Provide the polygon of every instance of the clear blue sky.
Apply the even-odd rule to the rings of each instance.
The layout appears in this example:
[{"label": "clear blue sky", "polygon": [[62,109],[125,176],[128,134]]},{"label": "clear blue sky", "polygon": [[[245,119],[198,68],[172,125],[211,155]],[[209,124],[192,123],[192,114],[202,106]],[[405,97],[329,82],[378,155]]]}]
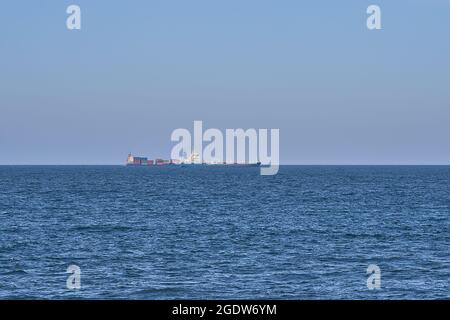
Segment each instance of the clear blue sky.
[{"label": "clear blue sky", "polygon": [[[191,128],[194,120],[203,120],[206,127],[224,128],[280,128],[281,164],[450,164],[450,0],[373,1],[227,0],[102,1],[98,0],[44,1],[2,0],[0,4],[0,164],[123,164],[129,151],[151,157],[169,157],[172,146],[170,135],[175,128]],[[366,7],[371,4],[381,5],[383,31],[369,31],[366,27]],[[66,6],[77,3],[82,9],[82,31],[66,30]]]}]

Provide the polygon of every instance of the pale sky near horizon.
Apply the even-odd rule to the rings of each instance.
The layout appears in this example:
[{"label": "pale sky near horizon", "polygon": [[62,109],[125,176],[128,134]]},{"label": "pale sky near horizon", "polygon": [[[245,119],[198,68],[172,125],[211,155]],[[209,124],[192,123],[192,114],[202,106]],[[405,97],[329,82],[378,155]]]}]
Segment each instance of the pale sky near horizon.
[{"label": "pale sky near horizon", "polygon": [[[170,133],[177,128],[192,129],[194,120],[202,120],[205,128],[280,128],[280,160],[282,164],[450,164],[450,1],[440,0],[364,1],[234,0],[110,1],[66,0],[42,1],[2,0],[0,4],[0,164],[123,164],[129,151],[142,156],[168,158],[174,143],[170,141]],[[82,30],[69,32],[66,27],[66,7],[71,4],[80,5],[82,13]],[[378,4],[382,11],[382,30],[369,31],[366,26],[366,9],[371,4]]]}]

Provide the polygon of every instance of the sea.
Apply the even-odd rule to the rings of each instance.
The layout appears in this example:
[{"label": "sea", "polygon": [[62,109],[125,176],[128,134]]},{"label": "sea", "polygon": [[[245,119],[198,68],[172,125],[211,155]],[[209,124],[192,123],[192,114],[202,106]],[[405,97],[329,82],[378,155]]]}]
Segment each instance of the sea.
[{"label": "sea", "polygon": [[0,166],[0,299],[309,299],[450,299],[450,166],[282,166],[276,176],[261,176],[259,168],[198,166],[194,167],[169,166],[161,167],[88,166]]}]

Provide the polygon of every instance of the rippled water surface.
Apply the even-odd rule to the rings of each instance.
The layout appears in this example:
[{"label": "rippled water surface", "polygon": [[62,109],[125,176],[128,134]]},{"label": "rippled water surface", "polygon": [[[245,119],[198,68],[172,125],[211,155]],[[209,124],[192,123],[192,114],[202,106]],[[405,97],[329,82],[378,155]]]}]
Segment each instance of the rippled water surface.
[{"label": "rippled water surface", "polygon": [[[11,167],[0,167],[0,298],[122,298],[129,299],[216,298],[353,299],[420,298],[431,299],[450,298],[450,167],[431,167],[285,166],[274,176],[259,176],[259,168],[179,167],[153,168],[128,168],[120,166],[51,166]],[[71,263],[81,267],[81,290],[73,291],[66,289],[67,268]],[[366,269],[372,263],[381,268],[381,290],[368,290]]]}]

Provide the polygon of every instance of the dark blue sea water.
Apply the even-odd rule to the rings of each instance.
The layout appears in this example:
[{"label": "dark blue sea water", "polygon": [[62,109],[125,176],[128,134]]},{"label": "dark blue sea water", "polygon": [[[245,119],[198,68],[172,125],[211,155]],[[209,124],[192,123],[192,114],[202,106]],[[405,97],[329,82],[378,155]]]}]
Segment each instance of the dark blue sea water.
[{"label": "dark blue sea water", "polygon": [[[450,298],[450,167],[388,166],[283,166],[277,176],[259,176],[259,168],[172,168],[130,168],[119,166],[36,166],[28,167],[2,166],[0,170],[0,298],[40,298],[211,299],[215,298],[326,299]],[[71,263],[81,267],[81,290],[70,290],[66,288],[67,268]],[[381,290],[368,290],[366,270],[369,264],[377,264],[381,270]]]}]

